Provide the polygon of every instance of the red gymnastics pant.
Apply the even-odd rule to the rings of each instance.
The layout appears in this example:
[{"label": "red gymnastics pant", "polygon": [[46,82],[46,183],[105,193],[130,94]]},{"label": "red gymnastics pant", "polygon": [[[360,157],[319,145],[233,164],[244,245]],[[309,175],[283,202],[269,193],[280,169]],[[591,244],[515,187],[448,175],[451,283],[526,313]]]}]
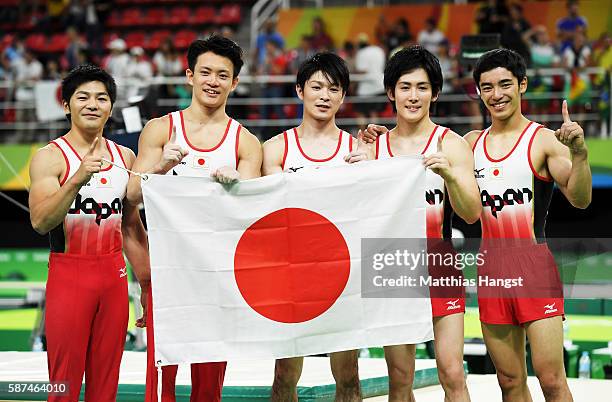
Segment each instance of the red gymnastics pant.
[{"label": "red gymnastics pant", "polygon": [[51,253],[49,261],[49,271],[46,289],[46,328],[49,381],[68,382],[68,395],[49,395],[48,401],[61,402],[77,402],[84,374],[86,384],[85,391],[85,401],[90,402],[101,401],[107,402],[116,400],[120,364],[126,337],[128,318],[128,305],[127,276],[125,272],[125,263],[121,253],[94,256]]},{"label": "red gymnastics pant", "polygon": [[[190,402],[220,402],[226,367],[226,362],[214,362],[210,363],[205,363],[191,364],[191,378],[192,386]],[[154,333],[152,308],[152,290],[150,290],[148,299],[146,320],[147,330],[147,368],[146,379],[145,402],[157,402],[158,373],[155,364]],[[162,366],[162,402],[176,402],[175,385],[178,365]]]}]

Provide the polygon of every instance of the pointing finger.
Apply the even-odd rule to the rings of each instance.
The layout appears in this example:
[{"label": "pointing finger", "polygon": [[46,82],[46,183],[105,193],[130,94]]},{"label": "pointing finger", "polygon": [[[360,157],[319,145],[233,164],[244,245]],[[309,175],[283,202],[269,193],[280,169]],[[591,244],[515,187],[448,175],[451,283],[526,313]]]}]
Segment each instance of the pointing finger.
[{"label": "pointing finger", "polygon": [[564,100],[562,106],[562,114],[564,123],[571,123],[571,121],[568,110],[567,102],[568,101]]},{"label": "pointing finger", "polygon": [[439,135],[437,141],[436,152],[441,152],[442,150],[442,142],[443,140],[442,135]]},{"label": "pointing finger", "polygon": [[171,137],[170,135],[169,143],[174,144],[176,143],[176,128],[173,124],[172,130]]},{"label": "pointing finger", "polygon": [[87,155],[91,155],[95,153],[97,146],[99,142],[99,137],[96,137],[92,143],[87,153]]}]

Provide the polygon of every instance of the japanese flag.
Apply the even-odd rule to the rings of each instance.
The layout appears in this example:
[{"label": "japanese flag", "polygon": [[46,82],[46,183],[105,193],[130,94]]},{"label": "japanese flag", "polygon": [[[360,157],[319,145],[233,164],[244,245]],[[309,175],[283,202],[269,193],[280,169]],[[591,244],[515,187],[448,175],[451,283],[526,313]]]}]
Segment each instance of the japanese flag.
[{"label": "japanese flag", "polygon": [[61,81],[40,81],[35,84],[34,91],[35,97],[36,114],[38,121],[52,121],[61,119],[65,119],[65,111],[64,113],[61,97]]},{"label": "japanese flag", "polygon": [[161,365],[214,361],[294,357],[373,346],[417,343],[432,339],[431,306],[428,298],[363,298],[361,294],[361,239],[368,238],[425,237],[424,183],[425,171],[419,158],[393,158],[388,160],[278,174],[225,186],[204,178],[150,175],[143,185],[150,247],[154,308],[156,361]]}]

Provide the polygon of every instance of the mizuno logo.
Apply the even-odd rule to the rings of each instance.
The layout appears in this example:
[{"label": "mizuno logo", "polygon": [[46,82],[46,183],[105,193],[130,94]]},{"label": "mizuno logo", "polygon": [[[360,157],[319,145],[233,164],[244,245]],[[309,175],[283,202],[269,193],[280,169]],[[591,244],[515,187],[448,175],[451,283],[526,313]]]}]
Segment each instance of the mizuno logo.
[{"label": "mizuno logo", "polygon": [[124,268],[119,268],[119,274],[120,272],[119,278],[121,278],[127,276],[127,272],[126,267],[122,267]]},{"label": "mizuno logo", "polygon": [[291,167],[290,167],[287,169],[291,172],[296,172],[300,169],[304,168],[304,166],[300,166],[302,167],[295,167],[297,168]]},{"label": "mizuno logo", "polygon": [[553,313],[558,311],[555,307],[556,302],[550,304],[544,305],[545,310],[544,314],[548,314]]},{"label": "mizuno logo", "polygon": [[461,306],[456,304],[459,302],[459,299],[457,299],[453,301],[449,301],[445,303],[448,305],[447,310],[452,310],[461,308]]},{"label": "mizuno logo", "polygon": [[480,173],[486,168],[482,168],[480,169],[474,169],[475,177],[476,178],[484,178],[484,175]]}]

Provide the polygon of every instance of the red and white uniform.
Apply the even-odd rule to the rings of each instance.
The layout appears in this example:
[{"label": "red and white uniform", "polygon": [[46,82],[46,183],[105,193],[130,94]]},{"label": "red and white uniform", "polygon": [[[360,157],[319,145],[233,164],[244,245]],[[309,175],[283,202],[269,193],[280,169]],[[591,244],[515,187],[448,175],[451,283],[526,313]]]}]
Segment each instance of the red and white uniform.
[{"label": "red and white uniform", "polygon": [[[49,233],[51,250],[46,295],[46,318],[45,322],[48,350],[48,365],[50,381],[69,381],[69,397],[49,396],[49,401],[77,401],[84,373],[86,380],[85,400],[98,401],[116,400],[119,370],[127,330],[128,312],[127,275],[122,252],[122,240],[121,227],[123,203],[129,176],[125,170],[110,165],[98,173],[94,174],[89,182],[80,189],[63,222]],[[81,163],[81,158],[64,136],[50,142],[62,152],[66,165],[66,173],[60,182],[61,186],[76,173]],[[104,140],[113,162],[126,168],[119,146],[111,141]]]},{"label": "red and white uniform", "polygon": [[[125,170],[110,166],[93,175],[92,179],[80,189],[78,194],[62,224],[50,232],[51,251],[63,253],[83,255],[96,255],[122,252],[122,235],[121,230],[122,208],[122,201],[125,196],[129,175]],[[67,165],[66,173],[61,180],[60,185],[74,175],[80,166],[81,158],[64,137],[60,138],[51,142],[61,150]],[[125,163],[117,145],[109,140],[105,140],[107,148],[111,155],[111,161],[125,167]]]},{"label": "red and white uniform", "polygon": [[[198,148],[192,144],[185,129],[183,111],[177,111],[169,114],[170,122],[169,138],[171,136],[173,127],[176,131],[176,143],[189,151],[188,155],[175,167],[166,173],[170,175],[197,177],[209,177],[212,172],[220,167],[227,166],[237,169],[238,165],[238,152],[241,124],[230,118],[220,142],[212,148],[206,149]],[[220,402],[222,389],[226,367],[226,362],[212,362],[191,364],[191,373],[192,387],[190,401],[195,402]],[[158,374],[155,364],[154,337],[152,309],[152,292],[149,292],[149,307],[147,311],[147,368],[145,401],[156,402],[158,398],[157,392]],[[175,390],[175,383],[178,365],[162,367],[162,402],[172,402],[176,401]]]},{"label": "red and white uniform", "polygon": [[539,319],[563,314],[562,286],[554,259],[543,240],[545,223],[554,183],[550,178],[540,176],[534,169],[530,155],[533,141],[542,126],[530,121],[510,151],[501,158],[493,158],[486,149],[490,128],[483,131],[474,144],[475,176],[480,189],[483,208],[481,218],[483,247],[487,252],[484,265],[479,270],[479,275],[495,278],[506,278],[523,277],[524,286],[508,291],[501,291],[479,286],[479,309],[482,322],[493,324],[521,324]]},{"label": "red and white uniform", "polygon": [[215,170],[224,166],[230,166],[237,170],[238,162],[238,152],[240,132],[242,126],[236,121],[230,118],[226,127],[222,138],[216,146],[208,149],[197,148],[190,141],[185,129],[184,120],[182,111],[178,111],[170,114],[170,128],[169,137],[172,132],[172,126],[176,131],[176,143],[189,150],[189,154],[177,166],[166,174],[170,174],[183,176],[208,177]]},{"label": "red and white uniform", "polygon": [[[428,239],[451,239],[451,215],[452,211],[447,204],[444,179],[428,169],[426,173],[426,188],[424,200],[426,207],[426,231]],[[463,288],[432,289],[430,291],[433,317],[437,317],[465,312],[465,300]],[[420,155],[427,156],[437,152],[436,145],[440,137],[444,138],[449,129],[441,126],[436,125],[430,134],[427,142]],[[389,139],[389,132],[377,137],[376,148],[376,159],[386,159],[394,156]],[[454,269],[449,271],[443,267],[429,267],[430,275],[437,277],[450,275],[461,278],[461,272]],[[428,252],[445,253],[454,251],[448,243],[440,241],[435,243],[429,242]]]},{"label": "red and white uniform", "polygon": [[339,130],[338,140],[336,148],[333,154],[326,158],[319,159],[308,156],[302,148],[298,137],[297,128],[293,128],[284,132],[285,149],[282,164],[282,170],[286,172],[296,172],[304,168],[315,168],[319,166],[334,166],[346,164],[344,157],[352,151],[352,137],[347,131]]}]

